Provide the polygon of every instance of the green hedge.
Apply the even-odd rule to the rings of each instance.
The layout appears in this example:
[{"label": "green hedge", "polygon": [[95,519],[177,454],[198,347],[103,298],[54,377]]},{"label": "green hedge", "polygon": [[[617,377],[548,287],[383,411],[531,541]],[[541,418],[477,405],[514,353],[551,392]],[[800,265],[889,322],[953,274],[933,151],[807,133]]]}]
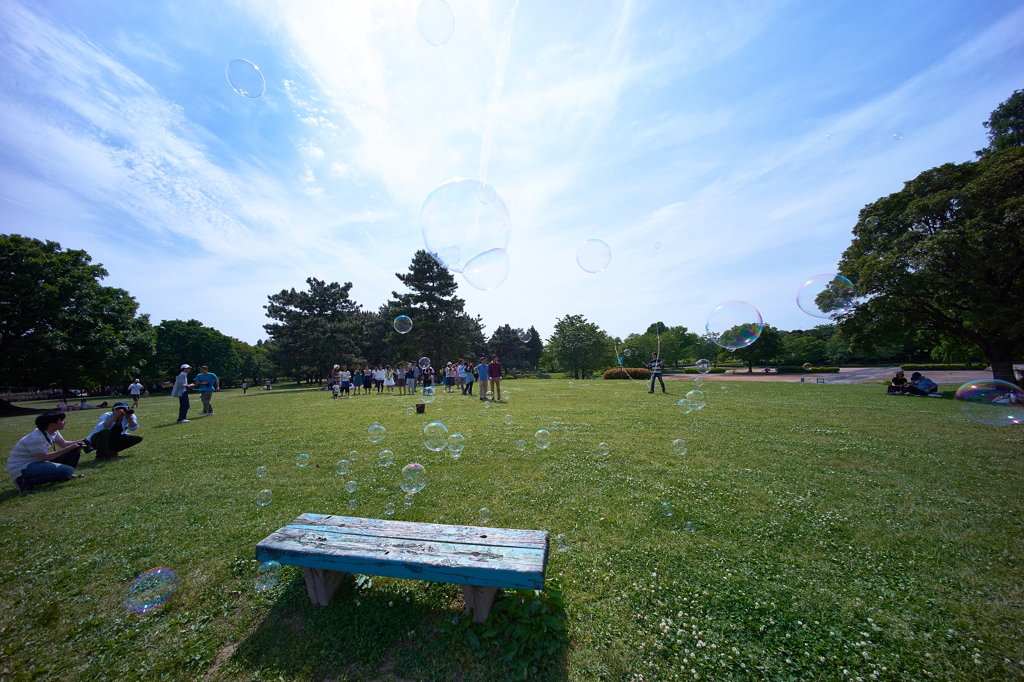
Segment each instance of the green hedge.
[{"label": "green hedge", "polygon": [[781,366],[777,368],[777,373],[838,373],[841,369],[838,367],[813,367],[806,369],[801,366]]},{"label": "green hedge", "polygon": [[602,375],[604,379],[627,379],[629,378],[646,380],[650,378],[651,374],[649,369],[643,368],[617,368],[617,367],[605,371]]},{"label": "green hedge", "polygon": [[[709,373],[718,374],[725,373],[726,369],[719,367],[714,367],[709,370]],[[687,367],[682,370],[683,373],[690,374],[697,374],[699,373],[697,369],[692,367]]]},{"label": "green hedge", "polygon": [[982,363],[969,363],[947,364],[904,364],[899,367],[904,370],[930,370],[934,371],[947,370],[984,370],[989,367],[989,363],[986,362]]}]

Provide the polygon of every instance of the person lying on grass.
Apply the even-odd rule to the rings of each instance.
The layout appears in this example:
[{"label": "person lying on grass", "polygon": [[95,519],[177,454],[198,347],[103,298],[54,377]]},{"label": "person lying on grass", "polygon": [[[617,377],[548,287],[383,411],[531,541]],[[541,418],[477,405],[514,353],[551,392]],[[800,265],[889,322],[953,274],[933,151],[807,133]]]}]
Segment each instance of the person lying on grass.
[{"label": "person lying on grass", "polygon": [[[73,477],[84,477],[76,472],[84,441],[65,441],[58,430],[66,425],[66,414],[58,410],[54,410],[38,415],[35,420],[36,430],[20,439],[10,453],[7,462],[8,473],[14,478],[19,491],[25,492],[35,486],[54,481],[65,481]],[[52,450],[55,445],[58,449]]]}]

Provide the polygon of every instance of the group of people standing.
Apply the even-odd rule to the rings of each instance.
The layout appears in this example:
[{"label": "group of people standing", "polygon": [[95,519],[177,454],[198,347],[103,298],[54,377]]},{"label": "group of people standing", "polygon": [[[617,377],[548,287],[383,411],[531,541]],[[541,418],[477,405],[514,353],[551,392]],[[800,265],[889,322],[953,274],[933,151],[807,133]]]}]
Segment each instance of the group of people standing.
[{"label": "group of people standing", "polygon": [[481,381],[480,399],[484,401],[488,384],[495,400],[500,398],[500,385],[502,370],[496,354],[489,361],[483,357],[476,366],[465,360],[449,362],[443,368],[435,369],[429,361],[423,365],[411,362],[400,362],[395,365],[357,365],[351,372],[346,365],[334,365],[328,381],[328,388],[335,398],[369,394],[375,388],[377,394],[394,394],[397,386],[397,395],[413,395],[419,387],[443,385],[445,393],[453,393],[457,387],[465,395],[473,395],[473,383]]}]

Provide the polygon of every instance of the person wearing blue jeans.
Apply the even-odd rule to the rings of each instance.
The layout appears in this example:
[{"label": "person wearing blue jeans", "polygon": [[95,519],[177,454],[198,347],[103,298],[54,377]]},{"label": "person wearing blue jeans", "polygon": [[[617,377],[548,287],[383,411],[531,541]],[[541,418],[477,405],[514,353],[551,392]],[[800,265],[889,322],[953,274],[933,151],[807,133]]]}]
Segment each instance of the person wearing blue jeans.
[{"label": "person wearing blue jeans", "polygon": [[181,373],[177,376],[170,396],[179,398],[179,408],[178,423],[188,423],[187,415],[190,405],[188,395],[188,389],[194,386],[188,383],[188,371],[191,367],[187,364],[181,365]]},{"label": "person wearing blue jeans", "polygon": [[655,380],[659,381],[663,393],[666,393],[665,386],[662,377],[664,362],[659,359],[657,351],[656,353],[652,353],[652,358],[648,365],[651,372],[651,380],[649,393],[654,393]]},{"label": "person wearing blue jeans", "polygon": [[[7,463],[8,473],[14,478],[17,488],[23,492],[35,486],[54,481],[65,481],[73,477],[81,478],[85,475],[75,473],[83,447],[84,441],[65,441],[58,430],[66,424],[66,414],[59,411],[50,411],[39,415],[35,420],[36,429],[21,439],[10,452]],[[58,448],[54,452],[53,445]]]}]

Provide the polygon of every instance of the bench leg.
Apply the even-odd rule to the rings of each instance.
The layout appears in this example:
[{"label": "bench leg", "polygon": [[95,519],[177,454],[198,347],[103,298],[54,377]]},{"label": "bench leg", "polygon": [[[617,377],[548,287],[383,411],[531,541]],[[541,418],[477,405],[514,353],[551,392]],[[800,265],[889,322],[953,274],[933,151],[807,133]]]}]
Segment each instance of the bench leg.
[{"label": "bench leg", "polygon": [[320,569],[303,567],[306,587],[311,603],[326,606],[342,583],[350,576],[347,572]]},{"label": "bench leg", "polygon": [[485,587],[470,585],[462,585],[462,589],[464,596],[465,607],[464,614],[468,614],[472,608],[474,612],[473,622],[478,623],[484,623],[493,604],[496,596],[497,587]]}]

